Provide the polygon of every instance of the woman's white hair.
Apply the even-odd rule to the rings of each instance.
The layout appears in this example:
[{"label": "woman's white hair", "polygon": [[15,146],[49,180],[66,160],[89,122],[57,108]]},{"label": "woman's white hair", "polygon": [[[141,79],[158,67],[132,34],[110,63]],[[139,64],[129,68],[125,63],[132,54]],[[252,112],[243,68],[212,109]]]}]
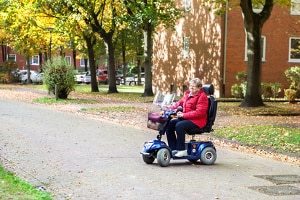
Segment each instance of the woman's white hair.
[{"label": "woman's white hair", "polygon": [[198,78],[192,78],[194,79],[190,80],[190,85],[193,84],[197,87],[199,88],[202,87],[202,83],[200,79]]}]

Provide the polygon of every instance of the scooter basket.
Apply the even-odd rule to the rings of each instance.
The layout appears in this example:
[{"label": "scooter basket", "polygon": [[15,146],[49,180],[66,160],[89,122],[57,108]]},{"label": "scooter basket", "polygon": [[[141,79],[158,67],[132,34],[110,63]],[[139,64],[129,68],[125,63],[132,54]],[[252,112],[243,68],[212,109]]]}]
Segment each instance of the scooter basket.
[{"label": "scooter basket", "polygon": [[148,115],[147,128],[149,128],[155,130],[160,130],[161,127],[164,126],[164,125],[167,120],[166,118],[162,116],[158,113],[149,113]]}]

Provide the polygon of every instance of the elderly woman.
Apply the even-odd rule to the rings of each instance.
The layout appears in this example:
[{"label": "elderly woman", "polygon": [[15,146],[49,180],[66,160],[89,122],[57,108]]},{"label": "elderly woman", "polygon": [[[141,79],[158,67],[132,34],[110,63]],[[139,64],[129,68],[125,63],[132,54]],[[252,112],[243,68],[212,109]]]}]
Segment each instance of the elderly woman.
[{"label": "elderly woman", "polygon": [[175,153],[175,157],[182,157],[187,156],[187,152],[185,149],[185,133],[190,131],[196,128],[202,128],[206,125],[207,121],[208,104],[208,100],[207,96],[202,88],[202,84],[199,78],[195,78],[190,81],[189,90],[187,90],[182,98],[176,103],[169,108],[173,109],[177,109],[181,105],[184,111],[177,113],[177,118],[171,120],[167,127],[166,131],[168,143],[170,148],[172,149],[172,153]]}]

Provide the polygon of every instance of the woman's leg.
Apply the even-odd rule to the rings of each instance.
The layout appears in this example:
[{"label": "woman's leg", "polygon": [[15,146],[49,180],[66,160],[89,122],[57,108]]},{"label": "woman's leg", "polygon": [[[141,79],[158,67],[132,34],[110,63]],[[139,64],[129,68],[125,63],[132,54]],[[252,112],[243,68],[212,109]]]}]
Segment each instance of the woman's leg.
[{"label": "woman's leg", "polygon": [[167,139],[169,147],[173,150],[176,150],[176,142],[175,127],[176,123],[180,120],[176,119],[172,119],[167,126],[166,131]]},{"label": "woman's leg", "polygon": [[176,149],[179,150],[185,150],[185,134],[193,129],[198,128],[198,126],[194,124],[194,123],[189,120],[183,120],[176,123],[175,128],[177,135]]}]

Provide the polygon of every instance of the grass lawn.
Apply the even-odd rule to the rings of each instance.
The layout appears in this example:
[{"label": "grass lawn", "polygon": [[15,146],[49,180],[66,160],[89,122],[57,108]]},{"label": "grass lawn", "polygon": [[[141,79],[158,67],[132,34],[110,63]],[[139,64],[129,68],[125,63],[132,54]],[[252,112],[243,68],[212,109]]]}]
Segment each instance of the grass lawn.
[{"label": "grass lawn", "polygon": [[29,184],[23,181],[19,178],[14,175],[13,173],[5,171],[1,165],[0,168],[0,199],[24,200],[28,199],[29,200],[50,200],[52,199],[49,193],[43,192],[45,191],[40,191],[35,188]]}]

